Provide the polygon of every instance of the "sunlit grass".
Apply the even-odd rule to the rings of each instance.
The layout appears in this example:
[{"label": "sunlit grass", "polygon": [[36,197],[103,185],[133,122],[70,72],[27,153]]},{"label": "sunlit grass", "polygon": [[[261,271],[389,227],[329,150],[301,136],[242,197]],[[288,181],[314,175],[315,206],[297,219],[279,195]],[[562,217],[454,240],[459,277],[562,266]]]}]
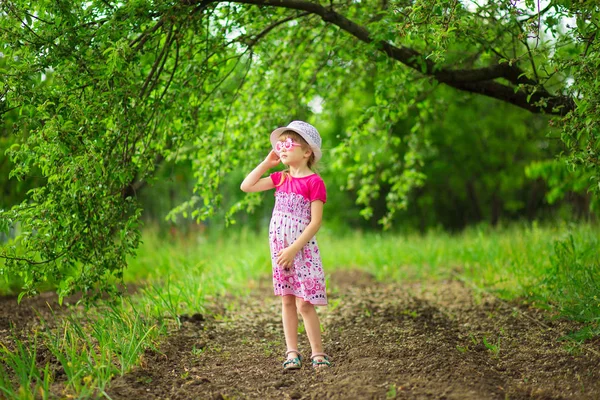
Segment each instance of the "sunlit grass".
[{"label": "sunlit grass", "polygon": [[173,316],[185,313],[203,311],[206,296],[222,295],[230,292],[241,293],[251,290],[262,276],[269,274],[271,270],[268,241],[265,237],[245,231],[237,232],[226,232],[224,236],[210,239],[201,236],[184,238],[174,240],[164,239],[155,231],[147,231],[136,257],[130,260],[128,268],[124,273],[124,279],[126,283],[144,284],[143,297],[151,297],[161,310]]},{"label": "sunlit grass", "polygon": [[453,235],[443,232],[430,232],[425,235],[407,235],[401,236],[351,233],[341,238],[333,235],[324,237],[322,253],[326,267],[330,270],[342,268],[357,268],[371,272],[380,280],[409,281],[440,279],[462,279],[506,299],[519,298],[551,311],[555,314],[589,324],[581,338],[583,339],[600,334],[600,256],[598,251],[600,228],[589,225],[564,224],[549,226],[532,225],[517,225],[496,229],[486,226],[473,227],[459,234]]},{"label": "sunlit grass", "polygon": [[[352,233],[340,238],[333,235],[324,238],[322,252],[326,266],[330,269],[357,268],[371,272],[380,280],[396,280],[447,279],[457,275],[467,277],[479,285],[505,292],[509,295],[519,295],[523,290],[541,278],[549,267],[554,241],[564,236],[570,230],[567,226],[551,227],[540,227],[534,224],[530,226],[521,225],[498,229],[482,226],[468,229],[459,234],[433,231],[423,235],[416,234],[397,236],[393,235]],[[578,226],[573,230],[583,237],[592,232],[592,227]]]}]

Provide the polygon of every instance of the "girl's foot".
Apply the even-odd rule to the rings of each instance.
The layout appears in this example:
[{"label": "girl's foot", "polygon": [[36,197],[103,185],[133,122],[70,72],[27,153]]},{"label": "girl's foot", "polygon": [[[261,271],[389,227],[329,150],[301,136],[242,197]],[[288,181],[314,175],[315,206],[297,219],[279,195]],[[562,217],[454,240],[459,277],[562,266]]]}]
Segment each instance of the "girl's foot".
[{"label": "girl's foot", "polygon": [[324,353],[316,353],[311,355],[312,363],[313,367],[317,369],[325,368],[331,366],[328,355]]},{"label": "girl's foot", "polygon": [[302,365],[301,362],[302,362],[302,358],[300,354],[297,350],[290,350],[286,352],[287,359],[283,364],[284,371],[285,370],[300,369]]}]

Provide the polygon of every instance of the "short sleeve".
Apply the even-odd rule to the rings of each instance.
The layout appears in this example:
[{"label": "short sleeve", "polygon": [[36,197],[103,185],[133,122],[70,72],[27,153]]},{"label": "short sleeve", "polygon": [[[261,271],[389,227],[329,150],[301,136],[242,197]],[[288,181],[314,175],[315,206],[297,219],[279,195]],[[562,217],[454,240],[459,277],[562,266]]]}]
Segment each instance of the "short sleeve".
[{"label": "short sleeve", "polygon": [[317,174],[316,177],[310,181],[309,186],[309,199],[311,202],[317,200],[321,200],[324,204],[326,201],[326,188],[323,180]]},{"label": "short sleeve", "polygon": [[270,173],[270,177],[274,185],[277,187],[279,184],[281,180],[282,171],[278,171],[271,174]]}]

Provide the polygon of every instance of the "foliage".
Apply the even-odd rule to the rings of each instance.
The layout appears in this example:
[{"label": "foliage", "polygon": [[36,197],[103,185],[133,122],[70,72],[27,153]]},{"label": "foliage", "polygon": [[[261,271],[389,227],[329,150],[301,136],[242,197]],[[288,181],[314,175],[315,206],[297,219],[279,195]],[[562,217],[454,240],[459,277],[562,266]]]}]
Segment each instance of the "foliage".
[{"label": "foliage", "polygon": [[[437,107],[447,107],[435,97],[440,84],[462,92],[491,97],[529,111],[556,115],[572,166],[580,166],[597,178],[598,60],[596,33],[599,12],[596,2],[557,0],[540,9],[539,2],[494,1],[482,4],[446,0],[323,2],[281,0],[197,1],[141,0],[126,2],[94,0],[84,2],[8,0],[0,4],[0,94],[1,136],[15,135],[7,154],[14,166],[10,176],[23,181],[39,170],[40,178],[22,203],[0,212],[0,231],[19,224],[21,235],[0,249],[4,272],[18,274],[24,282],[24,293],[34,294],[43,284],[58,284],[61,296],[79,290],[93,293],[96,283],[121,278],[126,259],[138,246],[141,209],[135,192],[150,182],[160,163],[191,163],[196,181],[193,198],[174,209],[171,219],[180,213],[200,220],[210,218],[227,199],[220,189],[231,171],[247,170],[266,154],[266,132],[293,119],[314,120],[315,104],[321,103],[324,110],[334,110],[342,98],[360,104],[344,123],[345,133],[325,143],[333,157],[332,170],[348,175],[344,187],[356,189],[363,215],[369,217],[383,187],[387,211],[379,221],[389,227],[400,210],[407,210],[411,193],[423,186],[431,131]],[[261,197],[255,194],[232,206],[229,218],[238,210],[258,207]],[[564,24],[570,17],[576,22],[572,27]],[[359,98],[364,93],[373,93],[370,99]]]},{"label": "foliage", "polygon": [[560,160],[547,160],[543,161],[536,161],[527,166],[524,173],[530,178],[542,178],[548,187],[545,197],[549,204],[553,204],[559,201],[568,195],[574,197],[579,203],[583,203],[583,207],[578,208],[579,214],[597,212],[600,206],[599,202],[600,198],[589,194],[590,182],[594,179],[591,171],[579,169],[571,170],[567,162]]}]

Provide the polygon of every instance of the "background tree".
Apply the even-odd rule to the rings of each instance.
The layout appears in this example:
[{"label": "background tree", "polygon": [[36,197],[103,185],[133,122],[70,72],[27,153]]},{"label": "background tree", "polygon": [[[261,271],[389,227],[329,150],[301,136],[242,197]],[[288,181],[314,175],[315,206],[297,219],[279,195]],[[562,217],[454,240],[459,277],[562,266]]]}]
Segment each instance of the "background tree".
[{"label": "background tree", "polygon": [[[96,283],[121,274],[126,258],[138,246],[141,209],[135,193],[151,179],[160,163],[191,162],[196,180],[193,197],[173,210],[200,219],[210,218],[225,199],[220,187],[232,171],[248,170],[265,152],[267,131],[292,119],[312,119],[315,103],[330,111],[347,99],[365,106],[344,118],[344,133],[325,142],[332,156],[330,168],[347,177],[344,187],[355,190],[365,218],[374,215],[373,202],[383,198],[387,211],[379,221],[389,227],[399,211],[406,210],[411,193],[425,182],[424,166],[431,158],[431,144],[437,138],[431,127],[450,100],[438,101],[439,87],[486,96],[531,112],[556,116],[570,166],[583,166],[597,189],[598,45],[596,38],[599,10],[594,1],[498,1],[481,4],[459,0],[310,2],[305,0],[179,1],[42,1],[6,0],[0,5],[0,76],[0,111],[4,131],[17,139],[7,154],[14,166],[10,176],[23,180],[38,169],[43,183],[33,189],[22,203],[0,213],[0,231],[18,223],[23,234],[0,251],[7,271],[23,278],[25,292],[32,293],[43,284],[58,284],[61,295],[77,289],[90,290]],[[234,205],[230,212],[257,206],[262,198],[255,194]],[[490,168],[510,159],[508,152],[489,162]],[[362,93],[372,93],[368,100],[355,97]]]}]

